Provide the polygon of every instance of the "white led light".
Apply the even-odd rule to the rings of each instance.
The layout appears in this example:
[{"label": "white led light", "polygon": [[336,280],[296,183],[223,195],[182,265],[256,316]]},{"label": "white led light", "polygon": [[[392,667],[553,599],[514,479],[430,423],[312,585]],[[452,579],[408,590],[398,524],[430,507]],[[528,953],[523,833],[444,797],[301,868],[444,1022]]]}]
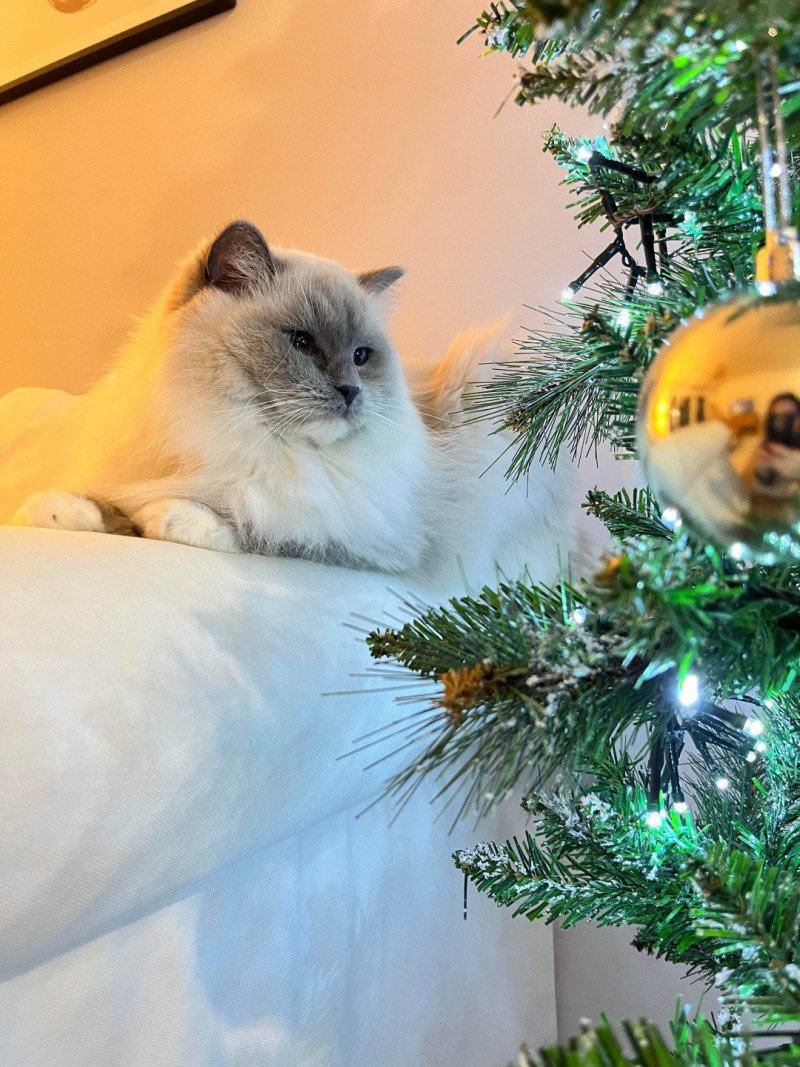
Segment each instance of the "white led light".
[{"label": "white led light", "polygon": [[593,151],[583,144],[576,153],[576,160],[581,163],[587,163],[592,159]]},{"label": "white led light", "polygon": [[683,801],[677,801],[673,806],[674,811],[679,814],[684,814],[688,811],[688,806],[686,802],[682,800]]},{"label": "white led light", "polygon": [[585,623],[588,616],[588,613],[585,607],[579,606],[574,609],[571,613],[571,618],[577,625],[581,625]]},{"label": "white led light", "polygon": [[662,295],[664,291],[664,285],[660,279],[654,279],[648,282],[646,287],[649,294],[655,296]]},{"label": "white led light", "polygon": [[748,46],[746,42],[740,39],[734,42],[734,49],[738,52],[742,52],[746,51]]},{"label": "white led light", "polygon": [[671,506],[664,509],[661,515],[661,521],[670,529],[674,531],[680,529],[682,525],[682,519],[680,513],[677,508]]},{"label": "white led light", "polygon": [[763,702],[764,708],[768,710],[772,710],[774,706],[774,701],[770,698],[766,698]]},{"label": "white led light", "polygon": [[619,313],[617,320],[618,326],[624,329],[631,325],[631,314],[629,308],[623,308]]},{"label": "white led light", "polygon": [[756,761],[758,754],[755,750],[750,750],[746,756],[746,760],[748,763],[752,763]]},{"label": "white led light", "polygon": [[572,286],[568,286],[563,290],[562,295],[562,300],[567,301],[573,300],[576,294],[576,290]]},{"label": "white led light", "polygon": [[730,780],[723,775],[722,775],[715,779],[716,787],[721,791],[727,790],[730,786]]},{"label": "white led light", "polygon": [[743,727],[744,731],[754,737],[758,737],[763,733],[765,728],[763,723],[759,720],[754,718],[748,718]]},{"label": "white led light", "polygon": [[777,286],[775,282],[767,280],[756,282],[756,287],[760,295],[766,297],[773,296],[777,291]]},{"label": "white led light", "polygon": [[650,828],[659,828],[663,822],[664,814],[662,811],[654,810],[649,810],[646,815],[645,821]]},{"label": "white led light", "polygon": [[684,707],[689,708],[696,704],[699,697],[699,680],[696,674],[689,674],[683,679],[678,688],[677,698],[680,704]]},{"label": "white led light", "polygon": [[766,751],[767,746],[766,741],[760,740],[755,743],[754,748],[756,752],[762,753]]},{"label": "white led light", "polygon": [[732,559],[737,561],[741,560],[745,557],[747,550],[746,546],[740,542],[734,542],[729,549],[729,553]]},{"label": "white led light", "polygon": [[774,178],[781,177],[784,172],[784,168],[778,161],[772,164],[769,170],[769,176]]}]

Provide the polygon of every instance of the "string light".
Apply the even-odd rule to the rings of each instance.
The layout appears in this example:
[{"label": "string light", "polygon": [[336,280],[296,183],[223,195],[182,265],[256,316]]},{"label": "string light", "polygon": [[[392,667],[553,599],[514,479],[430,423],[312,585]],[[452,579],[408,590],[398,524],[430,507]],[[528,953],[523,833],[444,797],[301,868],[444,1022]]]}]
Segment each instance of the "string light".
[{"label": "string light", "polygon": [[651,828],[656,829],[660,827],[665,817],[665,812],[657,809],[652,809],[647,812],[645,818],[646,824]]},{"label": "string light", "polygon": [[631,325],[631,314],[629,308],[623,308],[619,313],[617,320],[618,326],[625,329]]},{"label": "string light", "polygon": [[572,620],[578,625],[582,625],[586,622],[588,615],[586,608],[582,606],[578,606],[571,613]]},{"label": "string light", "polygon": [[717,788],[721,791],[727,790],[730,786],[730,781],[725,775],[721,775],[715,779],[715,784]]},{"label": "string light", "polygon": [[753,737],[758,737],[763,733],[765,728],[763,723],[759,720],[754,718],[748,718],[745,723],[743,729],[744,731]]},{"label": "string light", "polygon": [[688,805],[685,800],[677,800],[673,805],[673,809],[676,813],[681,814],[685,814],[688,810]]},{"label": "string light", "polygon": [[677,698],[679,703],[685,708],[689,708],[695,705],[699,698],[699,680],[696,674],[688,674],[680,683],[678,687]]},{"label": "string light", "polygon": [[746,546],[740,542],[734,542],[729,549],[729,553],[732,559],[739,561],[746,557],[747,551]]},{"label": "string light", "polygon": [[664,294],[664,286],[661,280],[657,278],[648,281],[646,286],[648,294],[654,296],[658,296]]},{"label": "string light", "polygon": [[661,522],[671,530],[675,531],[681,528],[682,524],[682,519],[680,513],[677,508],[671,506],[664,509],[661,515]]},{"label": "string light", "polygon": [[755,743],[754,748],[755,751],[761,753],[765,752],[767,749],[767,745],[765,741],[760,740]]},{"label": "string light", "polygon": [[750,750],[746,755],[746,760],[749,764],[755,762],[758,757],[758,753],[754,750]]},{"label": "string light", "polygon": [[576,154],[576,158],[578,162],[586,164],[592,159],[593,151],[583,144],[578,150]]},{"label": "string light", "polygon": [[571,286],[567,286],[562,293],[562,300],[567,301],[573,300],[576,295],[576,290]]}]

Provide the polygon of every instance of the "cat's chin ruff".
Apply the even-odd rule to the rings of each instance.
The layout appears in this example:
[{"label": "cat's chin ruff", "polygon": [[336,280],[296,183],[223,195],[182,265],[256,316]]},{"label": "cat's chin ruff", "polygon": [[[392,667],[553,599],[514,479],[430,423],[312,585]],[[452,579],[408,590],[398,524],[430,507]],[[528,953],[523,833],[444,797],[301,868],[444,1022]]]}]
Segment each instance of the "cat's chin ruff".
[{"label": "cat's chin ruff", "polygon": [[432,535],[424,504],[436,490],[436,466],[422,422],[410,400],[396,403],[390,417],[380,411],[372,421],[365,415],[358,431],[325,444],[296,435],[289,437],[265,431],[261,422],[241,423],[232,434],[226,412],[217,418],[189,402],[171,428],[180,438],[181,452],[199,459],[195,472],[177,475],[183,494],[204,502],[227,517],[249,549],[271,554],[289,554],[333,562],[344,560],[361,567],[396,572],[413,570],[429,553]]},{"label": "cat's chin ruff", "polygon": [[298,428],[295,434],[289,436],[323,448],[354,437],[368,429],[363,419],[353,420],[340,416],[334,416],[326,419],[316,419]]}]

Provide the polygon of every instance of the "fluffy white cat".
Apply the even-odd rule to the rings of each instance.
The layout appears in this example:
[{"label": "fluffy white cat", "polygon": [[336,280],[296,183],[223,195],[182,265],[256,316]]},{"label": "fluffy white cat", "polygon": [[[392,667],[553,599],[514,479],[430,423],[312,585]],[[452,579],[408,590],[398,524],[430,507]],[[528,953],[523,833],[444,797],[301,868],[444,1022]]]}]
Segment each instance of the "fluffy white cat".
[{"label": "fluffy white cat", "polygon": [[[72,530],[136,534],[211,549],[297,556],[383,571],[441,574],[443,561],[465,552],[483,578],[502,545],[509,516],[514,517],[515,570],[531,548],[530,539],[519,535],[520,505],[503,506],[504,486],[493,495],[478,476],[500,449],[483,425],[466,427],[459,413],[465,383],[485,375],[494,337],[471,334],[458,341],[440,364],[419,374],[413,401],[403,368],[386,329],[384,292],[403,275],[395,266],[355,276],[334,263],[305,253],[271,249],[253,224],[236,221],[186,259],[109,374],[84,395],[58,405],[14,437],[9,454],[0,455],[0,522]],[[532,502],[531,537],[548,521],[555,485],[549,473],[539,472]],[[488,480],[503,484],[498,470]]]}]

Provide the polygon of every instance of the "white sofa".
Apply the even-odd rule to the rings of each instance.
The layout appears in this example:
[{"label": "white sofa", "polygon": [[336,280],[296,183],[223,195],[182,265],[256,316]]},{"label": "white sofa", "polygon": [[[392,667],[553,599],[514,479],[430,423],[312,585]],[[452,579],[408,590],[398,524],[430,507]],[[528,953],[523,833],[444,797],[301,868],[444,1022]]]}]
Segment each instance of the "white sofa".
[{"label": "white sofa", "polygon": [[[352,755],[358,739],[399,715],[384,679],[370,675],[370,658],[358,628],[401,611],[389,586],[406,588],[401,580],[292,560],[232,556],[141,539],[0,527],[0,1065],[14,1067],[489,1067],[508,1062],[521,1040],[548,1041],[556,1030],[550,930],[511,919],[473,892],[466,923],[461,916],[462,881],[449,856],[458,845],[520,829],[517,807],[494,824],[462,825],[451,835],[422,794],[391,826],[392,809],[385,801],[356,818],[406,753],[364,770],[392,745]],[[519,498],[529,534],[540,539],[538,570],[553,569],[555,553],[541,505]]]}]

